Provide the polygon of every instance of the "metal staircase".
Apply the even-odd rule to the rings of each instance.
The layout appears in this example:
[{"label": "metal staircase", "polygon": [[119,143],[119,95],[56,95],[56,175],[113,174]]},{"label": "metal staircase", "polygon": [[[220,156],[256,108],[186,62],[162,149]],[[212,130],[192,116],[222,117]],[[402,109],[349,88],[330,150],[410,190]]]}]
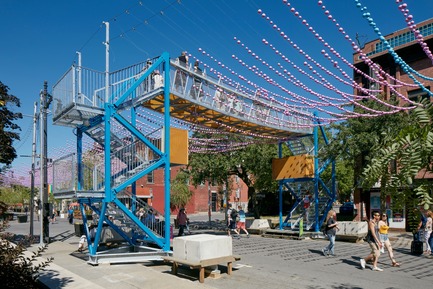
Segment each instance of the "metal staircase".
[{"label": "metal staircase", "polygon": [[[298,146],[298,152],[309,150],[308,140],[301,140],[298,145],[296,138],[311,135],[312,114],[306,111],[290,109],[284,104],[259,93],[242,90],[238,84],[232,84],[180,64],[177,60],[171,60],[166,52],[160,56],[113,72],[100,72],[80,66],[72,66],[53,87],[54,108],[53,123],[75,128],[77,137],[77,152],[55,161],[53,166],[54,174],[53,194],[57,198],[76,198],[81,205],[81,209],[84,216],[84,205],[90,207],[100,218],[95,239],[91,241],[88,233],[89,255],[93,263],[101,253],[97,250],[103,222],[117,231],[130,246],[136,246],[144,240],[155,244],[167,253],[170,249],[170,227],[168,222],[164,222],[164,231],[153,230],[154,224],[147,226],[137,218],[135,208],[142,205],[149,212],[155,209],[136,203],[135,191],[131,190],[129,197],[135,205],[130,209],[122,202],[127,188],[132,188],[136,181],[158,168],[164,168],[164,219],[168,220],[170,215],[170,129],[172,119],[181,120],[194,126],[215,127],[231,132],[242,131],[248,135],[265,137],[275,139],[291,139],[293,147]],[[99,144],[102,151],[97,159],[88,158],[89,152],[97,151],[93,148],[83,150],[83,138],[89,138],[95,143]],[[116,207],[116,215],[121,222],[118,226],[109,220],[107,211]],[[163,85],[154,80],[158,70],[163,76]],[[161,117],[148,117],[145,113],[151,110]],[[146,124],[149,128],[141,128],[137,125],[139,121]],[[127,234],[121,229],[127,227],[132,231],[132,235]]]}]

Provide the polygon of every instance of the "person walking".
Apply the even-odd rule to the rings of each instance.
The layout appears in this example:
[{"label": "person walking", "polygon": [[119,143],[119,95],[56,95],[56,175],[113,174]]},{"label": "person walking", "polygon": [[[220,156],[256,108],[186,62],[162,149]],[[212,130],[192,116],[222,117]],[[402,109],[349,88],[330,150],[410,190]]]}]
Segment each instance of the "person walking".
[{"label": "person walking", "polygon": [[250,237],[249,233],[246,229],[246,224],[245,226],[246,220],[246,216],[244,211],[242,207],[242,206],[239,205],[238,208],[238,212],[239,220],[237,223],[237,230],[239,233],[239,235],[242,229],[246,234],[248,238]]},{"label": "person walking", "polygon": [[368,226],[367,241],[369,244],[371,251],[369,255],[365,258],[360,259],[360,264],[362,269],[365,269],[366,262],[373,260],[373,264],[372,271],[383,271],[383,269],[377,267],[377,263],[380,256],[380,249],[382,245],[379,238],[379,228],[378,224],[381,216],[378,211],[372,211],[373,219],[368,222]]},{"label": "person walking", "polygon": [[179,229],[178,236],[180,236],[184,235],[184,233],[187,223],[187,218],[188,220],[185,210],[185,208],[181,208],[178,213],[177,218]]},{"label": "person walking", "polygon": [[[393,254],[393,250],[388,236],[388,232],[389,228],[388,219],[386,213],[382,213],[382,215],[381,219],[378,224],[379,228],[379,234],[380,238],[379,238],[382,244],[382,250],[384,247],[386,248],[393,267],[400,267],[400,263],[398,263],[395,259]],[[383,249],[381,253],[384,253]]]},{"label": "person walking", "polygon": [[74,210],[72,206],[70,206],[68,210],[68,220],[69,224],[73,224],[73,220]]},{"label": "person walking", "polygon": [[338,224],[336,217],[336,213],[334,210],[330,210],[327,215],[325,222],[326,222],[326,226],[325,233],[329,240],[329,245],[322,249],[322,254],[323,252],[324,256],[328,256],[330,255],[335,257],[335,251],[334,253],[335,243],[336,233],[339,229]]},{"label": "person walking", "polygon": [[232,208],[232,204],[229,204],[229,207],[227,211],[227,216],[228,232],[228,236],[231,236],[231,233],[232,231],[236,233],[238,238],[240,237],[239,233],[236,229],[236,220],[237,212],[236,210]]},{"label": "person walking", "polygon": [[426,245],[426,250],[424,253],[428,255],[429,255],[433,252],[431,252],[431,247],[429,241],[430,237],[432,233],[433,225],[433,214],[431,210],[428,210],[426,213],[426,218],[427,216],[424,232],[424,241]]}]

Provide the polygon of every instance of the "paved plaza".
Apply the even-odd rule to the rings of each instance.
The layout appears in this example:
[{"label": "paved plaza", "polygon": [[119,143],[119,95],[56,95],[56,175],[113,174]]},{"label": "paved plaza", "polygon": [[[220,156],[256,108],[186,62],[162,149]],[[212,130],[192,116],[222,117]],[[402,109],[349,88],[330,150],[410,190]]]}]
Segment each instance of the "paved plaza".
[{"label": "paved plaza", "polygon": [[[233,239],[233,253],[241,256],[242,260],[235,262],[232,276],[226,274],[227,267],[220,265],[218,269],[222,272],[218,278],[206,277],[204,285],[198,282],[198,271],[187,268],[181,268],[177,277],[170,273],[171,265],[161,262],[155,262],[144,264],[125,264],[92,266],[87,264],[85,253],[76,252],[79,238],[74,235],[74,227],[64,219],[59,219],[56,224],[50,224],[50,237],[53,239],[46,256],[54,256],[55,260],[43,278],[50,288],[186,288],[217,288],[221,289],[234,288],[240,289],[269,288],[419,288],[430,288],[433,283],[432,265],[433,260],[423,256],[410,255],[411,236],[406,233],[392,233],[392,241],[396,258],[403,265],[399,268],[391,266],[387,254],[382,255],[378,265],[385,270],[377,273],[368,268],[361,270],[358,260],[369,253],[368,245],[364,243],[336,242],[336,257],[323,257],[321,250],[328,242],[324,240],[295,240],[275,238],[267,238],[256,235],[248,238]],[[29,223],[20,224],[13,220],[8,231],[20,234],[29,234]],[[207,223],[207,215],[196,215],[191,217],[193,224],[202,225]],[[35,222],[35,234],[39,233],[39,223]],[[223,234],[223,231],[216,229],[214,234]],[[208,230],[200,230],[192,233],[208,232],[212,232]],[[212,218],[222,218],[222,214],[218,214]]]}]

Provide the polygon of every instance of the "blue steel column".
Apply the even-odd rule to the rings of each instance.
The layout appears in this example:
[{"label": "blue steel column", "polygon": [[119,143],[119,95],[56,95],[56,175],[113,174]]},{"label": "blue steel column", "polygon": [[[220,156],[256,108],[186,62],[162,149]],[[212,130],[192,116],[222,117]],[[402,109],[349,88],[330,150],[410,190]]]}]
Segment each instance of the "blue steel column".
[{"label": "blue steel column", "polygon": [[[104,105],[105,110],[104,125],[105,132],[104,130],[104,175],[105,197],[105,202],[112,202],[111,177],[111,145],[110,147],[111,139],[111,125],[112,105],[106,102]],[[103,216],[100,217],[103,219]]]},{"label": "blue steel column", "polygon": [[314,112],[314,119],[315,119],[314,123],[315,125],[313,130],[314,142],[314,189],[315,211],[315,226],[314,230],[315,232],[319,232],[320,231],[319,220],[319,186],[318,187],[319,181],[319,169],[318,148],[319,144],[318,133],[318,129],[317,114],[318,113]]},{"label": "blue steel column", "polygon": [[82,169],[83,171],[82,160],[82,139],[83,133],[82,135],[82,131],[78,126],[77,131],[77,191],[82,190],[83,174]]},{"label": "blue steel column", "polygon": [[163,158],[165,159],[164,176],[164,182],[165,186],[164,195],[165,231],[165,239],[164,246],[162,249],[166,252],[170,250],[170,92],[169,88],[170,82],[170,69],[169,54],[165,52],[161,55],[164,60],[164,145],[165,151]]},{"label": "blue steel column", "polygon": [[[279,229],[282,230],[283,228],[282,209],[283,211],[283,198],[282,194],[283,190],[283,181],[281,180],[279,180]],[[283,143],[279,142],[278,147],[278,157],[281,158],[282,158],[282,144]]]},{"label": "blue steel column", "polygon": [[[130,207],[131,211],[135,214],[136,210],[136,182],[133,182],[131,185],[132,202],[132,206]],[[131,122],[132,126],[136,127],[136,109],[137,108],[133,107],[131,109]],[[133,99],[135,96],[135,90],[132,97]],[[135,141],[135,137],[133,137],[133,141]]]}]

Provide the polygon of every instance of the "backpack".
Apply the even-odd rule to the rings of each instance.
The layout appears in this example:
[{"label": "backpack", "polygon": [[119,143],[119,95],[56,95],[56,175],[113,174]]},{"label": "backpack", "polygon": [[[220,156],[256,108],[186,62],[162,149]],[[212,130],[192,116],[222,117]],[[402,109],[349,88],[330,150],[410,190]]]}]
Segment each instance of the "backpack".
[{"label": "backpack", "polygon": [[421,222],[422,224],[420,229],[424,229],[426,227],[427,219],[422,213],[421,215]]},{"label": "backpack", "polygon": [[234,209],[233,208],[230,214],[230,216],[232,220],[236,220],[236,218],[238,214],[236,210]]},{"label": "backpack", "polygon": [[322,234],[323,233],[326,237],[327,233],[328,227],[326,223],[323,223],[321,227]]}]

